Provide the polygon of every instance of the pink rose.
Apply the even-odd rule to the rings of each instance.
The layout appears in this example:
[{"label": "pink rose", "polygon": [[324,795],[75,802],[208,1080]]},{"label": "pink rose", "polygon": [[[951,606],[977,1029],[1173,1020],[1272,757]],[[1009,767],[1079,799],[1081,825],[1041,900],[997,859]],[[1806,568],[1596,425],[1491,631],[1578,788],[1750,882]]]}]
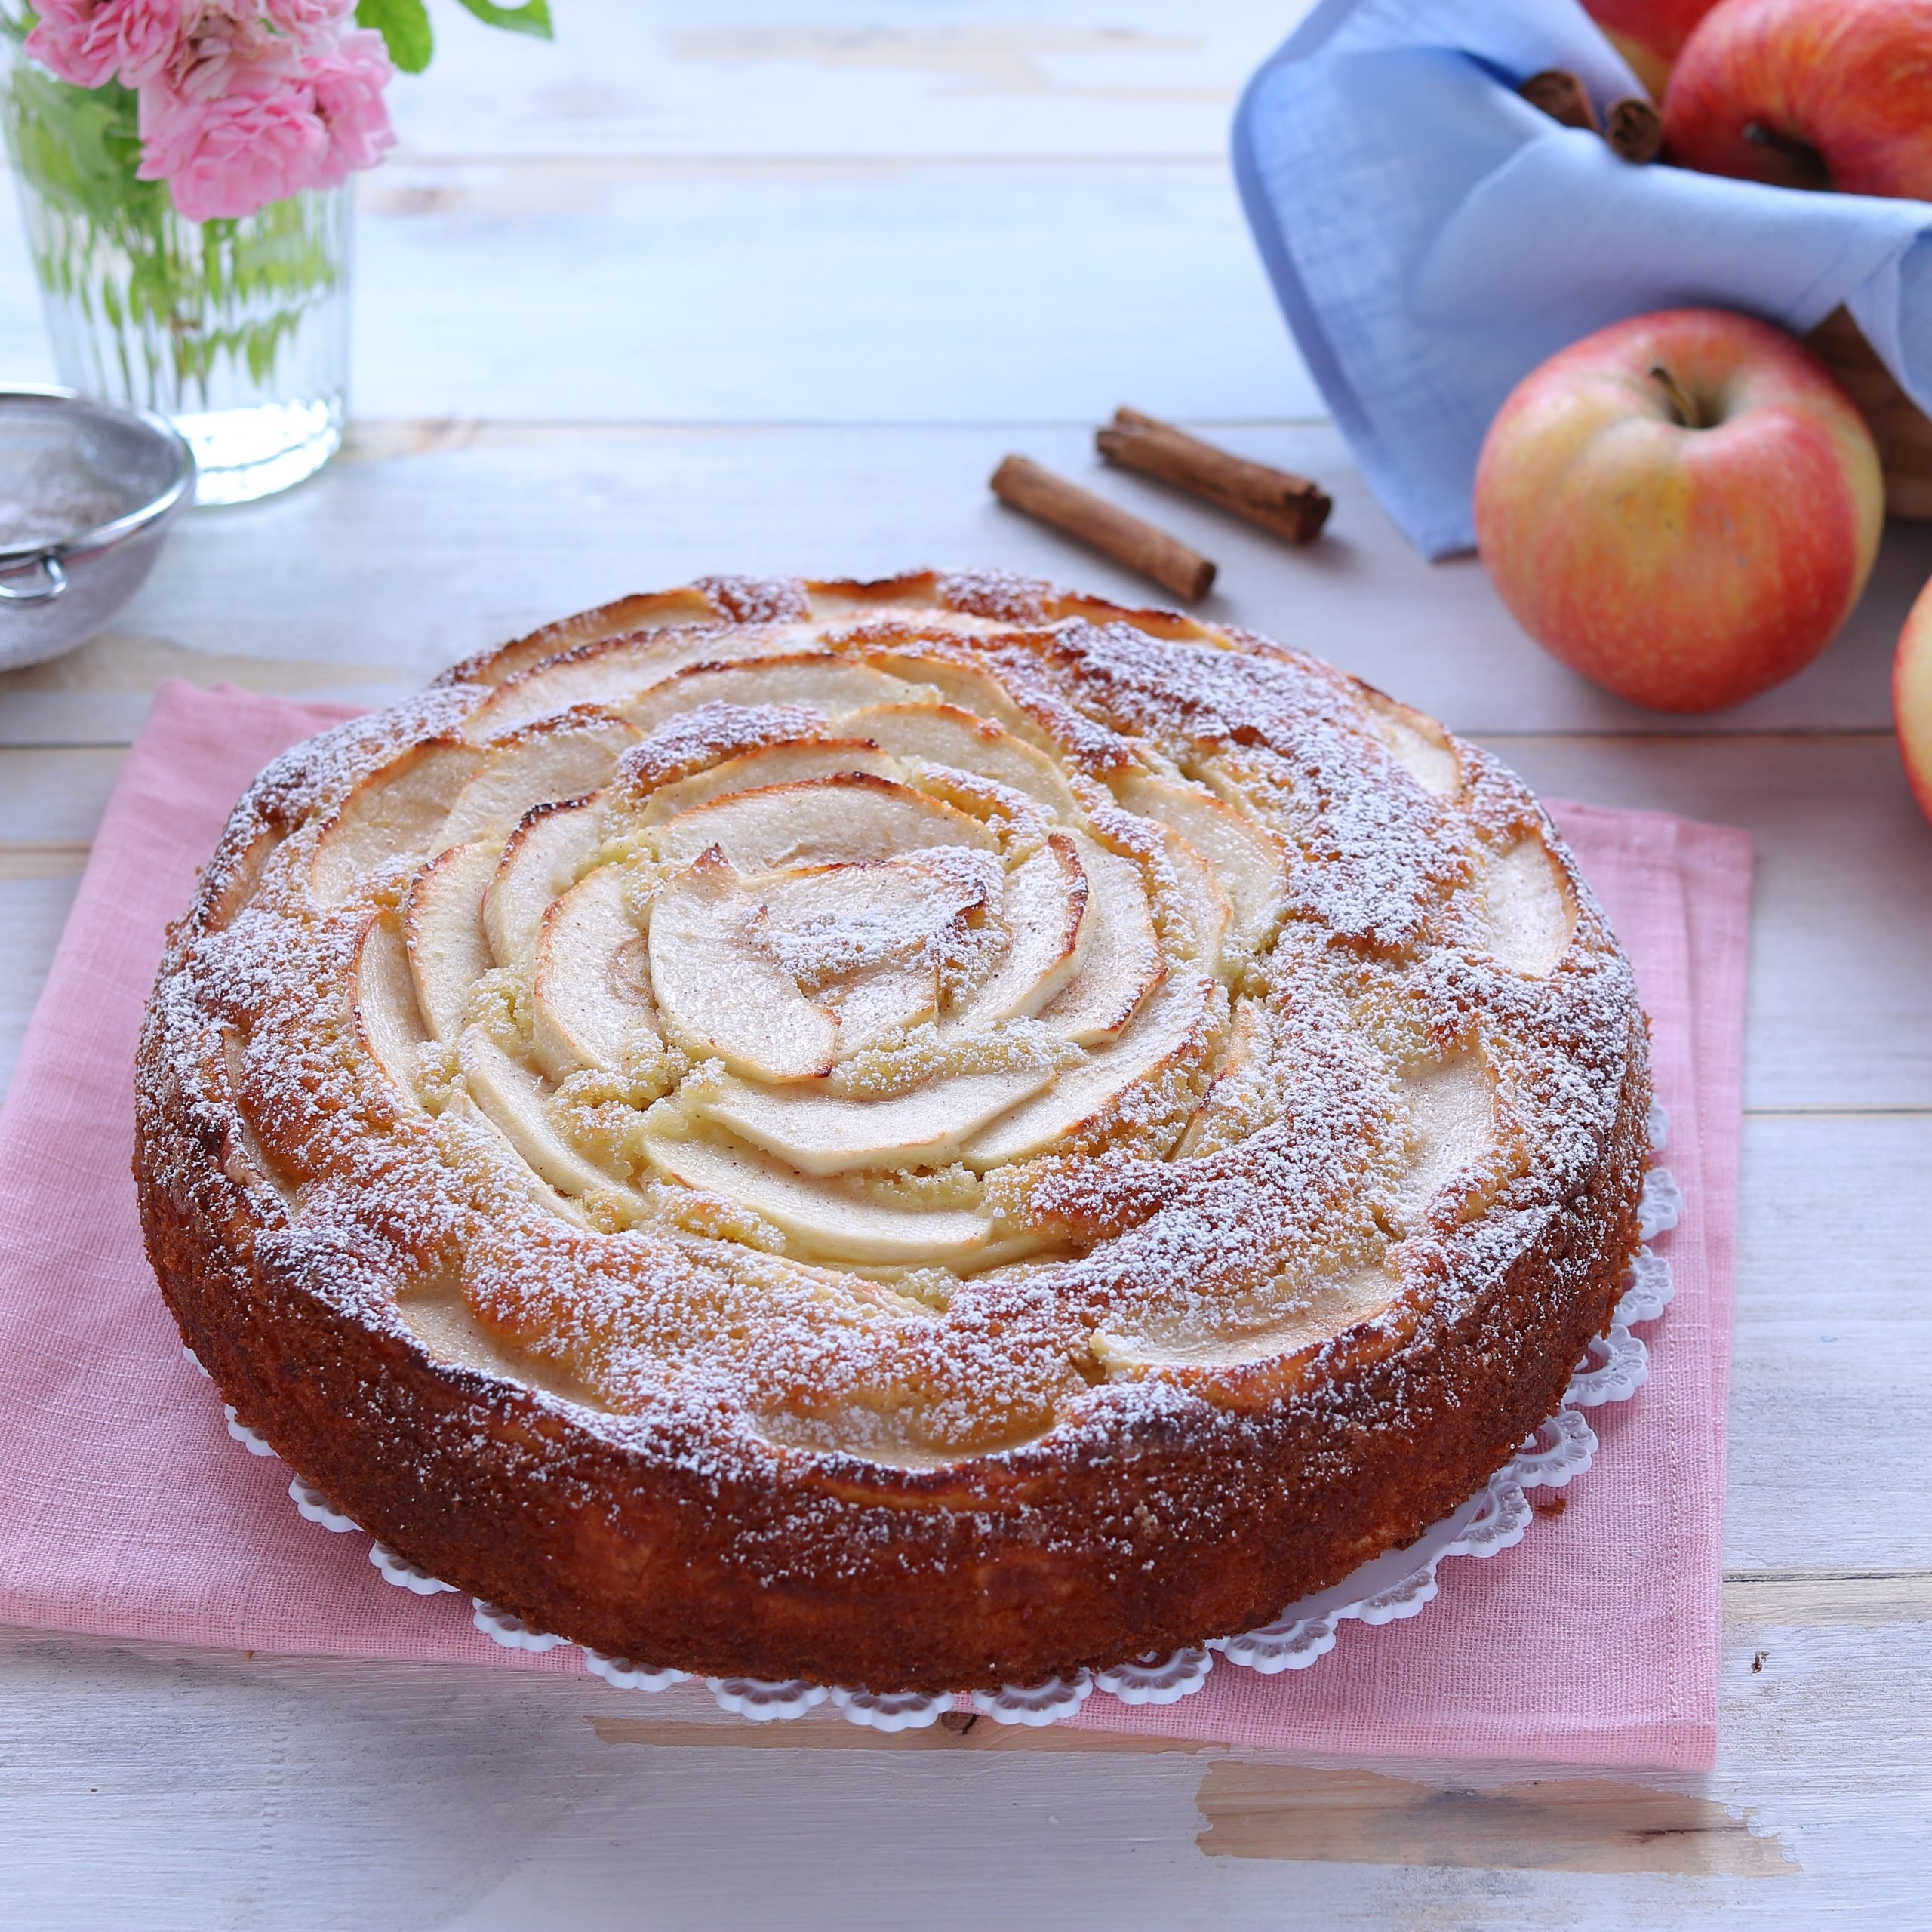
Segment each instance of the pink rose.
[{"label": "pink rose", "polygon": [[140,87],[159,73],[177,50],[198,0],[42,0],[42,18],[26,43],[26,51],[63,80],[91,89],[116,77],[131,87]]},{"label": "pink rose", "polygon": [[346,24],[354,11],[355,0],[263,0],[268,17],[283,32],[306,45],[312,47],[332,41],[337,30]]},{"label": "pink rose", "polygon": [[312,88],[316,110],[328,133],[328,150],[317,174],[315,185],[328,187],[339,186],[351,171],[373,166],[396,141],[382,93],[394,72],[382,35],[374,30],[357,29],[344,33],[334,48],[309,60],[303,73]]},{"label": "pink rose", "polygon": [[279,33],[249,0],[229,0],[227,6],[206,8],[195,20],[189,35],[178,43],[164,78],[173,95],[206,102],[234,91],[263,94],[296,75],[301,65],[301,50],[294,41]]},{"label": "pink rose", "polygon": [[249,88],[207,101],[183,97],[158,84],[142,90],[140,121],[144,144],[139,178],[168,180],[174,206],[184,219],[242,218],[316,183],[329,148],[329,134],[315,109],[315,92],[300,78],[284,78],[272,81],[261,91]]}]

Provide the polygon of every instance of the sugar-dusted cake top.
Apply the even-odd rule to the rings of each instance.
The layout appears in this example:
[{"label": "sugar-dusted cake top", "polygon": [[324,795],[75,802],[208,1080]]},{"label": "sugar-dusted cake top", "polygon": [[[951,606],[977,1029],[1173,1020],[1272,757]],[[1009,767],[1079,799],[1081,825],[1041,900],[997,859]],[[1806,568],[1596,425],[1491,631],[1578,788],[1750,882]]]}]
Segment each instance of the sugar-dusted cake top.
[{"label": "sugar-dusted cake top", "polygon": [[1315,660],[1185,617],[1123,610],[1022,580],[921,576],[878,585],[721,581],[607,607],[460,667],[420,699],[325,735],[272,766],[238,811],[177,944],[159,997],[176,1023],[217,1029],[246,1129],[230,1155],[262,1205],[264,1240],[327,1292],[407,1325],[430,1352],[635,1421],[703,1417],[702,1435],[920,1469],[1016,1449],[1181,1398],[1251,1411],[1283,1395],[1336,1337],[1380,1323],[1392,1343],[1497,1278],[1603,1159],[1641,1028],[1628,968],[1534,801],[1487,755]]}]

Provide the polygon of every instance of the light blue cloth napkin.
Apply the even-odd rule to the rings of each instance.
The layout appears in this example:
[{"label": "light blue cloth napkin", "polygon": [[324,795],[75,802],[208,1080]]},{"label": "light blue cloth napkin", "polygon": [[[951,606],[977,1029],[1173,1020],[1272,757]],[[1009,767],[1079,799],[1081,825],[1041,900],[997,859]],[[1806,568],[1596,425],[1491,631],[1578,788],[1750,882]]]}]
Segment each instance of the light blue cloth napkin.
[{"label": "light blue cloth napkin", "polygon": [[1920,406],[1932,409],[1932,204],[1769,188],[1663,166],[1625,164],[1595,134],[1561,128],[1514,93],[1523,79],[1552,66],[1575,72],[1601,107],[1641,89],[1574,0],[1323,0],[1246,89],[1234,127],[1234,161],[1246,211],[1285,316],[1367,478],[1385,507],[1421,550],[1435,558],[1473,546],[1471,489],[1481,439],[1497,408],[1527,371],[1585,333],[1633,314],[1691,304],[1743,309],[1803,333],[1842,303]]}]

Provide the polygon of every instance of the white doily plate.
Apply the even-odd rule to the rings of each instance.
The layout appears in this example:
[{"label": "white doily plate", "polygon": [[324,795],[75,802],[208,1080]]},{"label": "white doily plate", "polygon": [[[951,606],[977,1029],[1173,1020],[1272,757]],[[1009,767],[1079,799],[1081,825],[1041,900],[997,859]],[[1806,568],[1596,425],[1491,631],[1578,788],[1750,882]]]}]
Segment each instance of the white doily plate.
[{"label": "white doily plate", "polygon": [[[1649,1376],[1648,1350],[1633,1327],[1660,1318],[1674,1294],[1670,1263],[1650,1245],[1676,1227],[1684,1208],[1681,1192],[1667,1168],[1654,1165],[1647,1174],[1639,1211],[1641,1246],[1611,1325],[1580,1362],[1559,1407],[1480,1491],[1406,1547],[1384,1552],[1334,1586],[1301,1599],[1264,1627],[1161,1657],[1145,1657],[1104,1672],[965,1695],[884,1693],[738,1678],[702,1680],[720,1708],[758,1724],[795,1718],[827,1702],[850,1721],[885,1732],[927,1727],[961,1705],[1001,1723],[1040,1727],[1070,1715],[1092,1694],[1109,1695],[1127,1704],[1171,1704],[1200,1690],[1223,1664],[1268,1675],[1307,1668],[1336,1647],[1338,1626],[1352,1619],[1373,1626],[1416,1616],[1438,1592],[1438,1567],[1449,1556],[1489,1557],[1521,1541],[1534,1518],[1527,1491],[1564,1487],[1591,1467],[1598,1442],[1583,1411],[1632,1396]],[[687,1673],[583,1649],[585,1669],[616,1687],[655,1693],[687,1680]],[[503,1647],[540,1653],[565,1645],[568,1639],[532,1629],[511,1613],[474,1598],[475,1627]],[[373,1541],[368,1559],[386,1582],[421,1596],[454,1589]],[[359,1529],[298,1475],[288,1491],[302,1517],[334,1534]],[[225,1406],[228,1433],[255,1457],[272,1457],[274,1451]],[[1654,1106],[1651,1117],[1651,1146],[1660,1150],[1668,1135],[1668,1115]]]}]

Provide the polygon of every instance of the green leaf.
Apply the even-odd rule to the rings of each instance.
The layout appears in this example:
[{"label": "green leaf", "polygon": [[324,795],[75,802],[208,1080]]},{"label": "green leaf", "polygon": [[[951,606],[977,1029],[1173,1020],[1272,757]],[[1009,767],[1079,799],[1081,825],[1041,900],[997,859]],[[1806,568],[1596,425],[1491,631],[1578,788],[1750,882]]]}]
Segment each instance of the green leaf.
[{"label": "green leaf", "polygon": [[472,15],[488,25],[546,39],[554,38],[548,0],[527,0],[521,5],[506,6],[493,4],[493,0],[460,0],[460,3]]},{"label": "green leaf", "polygon": [[355,17],[359,26],[380,31],[392,60],[400,70],[411,74],[423,72],[430,63],[433,51],[433,31],[424,0],[358,0]]}]

